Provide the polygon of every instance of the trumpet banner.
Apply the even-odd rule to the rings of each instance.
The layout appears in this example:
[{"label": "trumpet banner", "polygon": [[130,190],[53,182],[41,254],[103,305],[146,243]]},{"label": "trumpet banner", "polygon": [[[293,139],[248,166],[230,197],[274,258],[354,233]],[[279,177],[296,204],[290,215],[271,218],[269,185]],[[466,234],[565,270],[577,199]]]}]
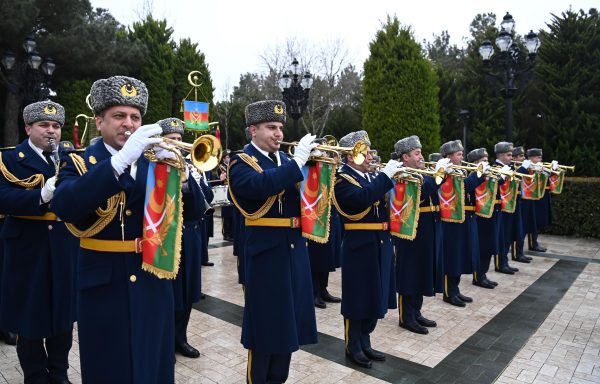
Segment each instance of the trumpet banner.
[{"label": "trumpet banner", "polygon": [[498,180],[494,178],[487,177],[485,181],[475,188],[475,196],[476,202],[475,209],[476,215],[485,218],[489,218],[493,215],[495,203],[495,198],[497,193],[498,185]]},{"label": "trumpet banner", "polygon": [[507,180],[499,187],[500,189],[501,202],[502,212],[509,213],[514,213],[516,209],[518,191],[519,181],[512,179],[511,180]]},{"label": "trumpet banner", "polygon": [[310,162],[302,168],[304,178],[300,185],[301,207],[301,214],[302,236],[319,243],[327,243],[329,238],[331,209],[331,198],[333,191],[335,176],[335,169],[334,165],[322,162]]},{"label": "trumpet banner", "polygon": [[205,102],[192,101],[188,100],[184,100],[184,116],[185,128],[189,130],[198,131],[208,131],[209,129],[208,120],[209,104]]},{"label": "trumpet banner", "polygon": [[174,279],[178,273],[181,251],[182,223],[183,219],[182,214],[181,177],[179,170],[166,164],[150,162],[148,171],[144,210],[142,250],[143,262],[141,268],[161,278]]},{"label": "trumpet banner", "polygon": [[565,175],[565,171],[559,171],[559,174],[553,174],[550,176],[549,183],[549,188],[551,193],[556,194],[561,194],[563,189],[564,179]]},{"label": "trumpet banner", "polygon": [[521,198],[529,200],[540,200],[544,196],[546,184],[548,179],[548,175],[541,171],[535,171],[529,170],[529,174],[533,174],[534,178],[530,180],[524,177],[521,183]]},{"label": "trumpet banner", "polygon": [[399,181],[393,181],[394,186],[390,191],[389,202],[390,200],[390,234],[403,239],[412,240],[416,237],[418,223],[420,212],[419,208],[420,204],[421,187],[420,183],[403,180]]},{"label": "trumpet banner", "polygon": [[465,220],[464,197],[464,180],[460,176],[452,175],[448,175],[444,181],[440,186],[438,190],[438,195],[440,203],[440,215],[442,221],[457,223],[461,223]]}]

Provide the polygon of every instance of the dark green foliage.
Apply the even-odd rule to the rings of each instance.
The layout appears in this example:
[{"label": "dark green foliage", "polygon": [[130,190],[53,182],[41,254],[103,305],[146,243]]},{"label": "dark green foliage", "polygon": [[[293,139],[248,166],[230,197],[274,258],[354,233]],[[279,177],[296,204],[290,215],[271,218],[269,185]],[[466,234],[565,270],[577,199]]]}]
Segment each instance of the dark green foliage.
[{"label": "dark green foliage", "polygon": [[560,163],[576,165],[577,174],[592,176],[600,175],[600,94],[600,18],[596,10],[592,9],[589,13],[568,11],[559,16],[553,15],[552,22],[548,25],[549,31],[543,33],[536,73],[540,81],[538,85],[540,94],[544,96],[539,103],[543,114],[542,134],[545,159],[557,159]]},{"label": "dark green foliage", "polygon": [[130,36],[131,41],[137,41],[143,43],[147,49],[139,72],[133,74],[145,83],[149,92],[148,110],[144,118],[144,123],[153,123],[164,118],[171,117],[174,85],[173,67],[175,44],[172,39],[173,30],[167,26],[166,20],[155,20],[150,15],[142,22],[134,23]]},{"label": "dark green foliage", "polygon": [[545,232],[558,235],[570,235],[580,237],[591,237],[600,238],[600,178],[566,178],[562,193],[559,195],[552,195],[552,226]]},{"label": "dark green foliage", "polygon": [[[58,96],[56,101],[64,106],[66,112],[65,119],[65,124],[62,130],[62,136],[61,140],[65,140],[73,142],[73,128],[76,116],[80,114],[85,114],[89,116],[93,116],[93,112],[88,107],[85,100],[90,90],[92,82],[87,80],[75,80],[71,81],[63,82],[57,90]],[[79,127],[78,135],[80,144],[84,132],[85,122],[84,118],[78,119]],[[88,131],[88,139],[90,133]]]},{"label": "dark green foliage", "polygon": [[364,67],[362,126],[369,134],[373,148],[378,150],[386,160],[393,149],[394,142],[412,134],[420,136],[424,152],[431,152],[439,148],[440,139],[438,87],[437,78],[430,62],[423,57],[420,45],[415,41],[410,28],[402,27],[396,16],[392,19],[388,18],[387,22],[377,34],[374,41],[370,43],[370,56],[366,61]]}]

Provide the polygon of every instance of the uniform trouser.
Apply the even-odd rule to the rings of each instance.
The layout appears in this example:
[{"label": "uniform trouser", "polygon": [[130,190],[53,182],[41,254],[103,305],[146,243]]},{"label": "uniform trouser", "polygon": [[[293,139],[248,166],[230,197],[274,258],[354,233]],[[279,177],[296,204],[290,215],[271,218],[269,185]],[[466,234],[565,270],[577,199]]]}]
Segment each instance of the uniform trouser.
[{"label": "uniform trouser", "polygon": [[371,348],[370,335],[374,330],[377,323],[377,319],[370,319],[354,320],[346,318],[344,319],[345,327],[345,331],[346,353],[355,354],[360,352],[366,349]]},{"label": "uniform trouser", "polygon": [[405,295],[399,294],[398,300],[399,316],[400,323],[404,324],[408,324],[415,323],[417,318],[421,316],[421,311],[423,303],[423,295]]},{"label": "uniform trouser", "polygon": [[507,253],[503,252],[499,254],[494,256],[495,269],[498,270],[505,267],[508,267],[508,258]]},{"label": "uniform trouser", "polygon": [[528,241],[528,246],[529,250],[531,250],[537,248],[539,245],[537,240],[538,236],[537,230],[535,230],[528,234],[527,233]]},{"label": "uniform trouser", "polygon": [[326,290],[328,283],[329,272],[312,272],[313,294],[315,298],[321,297],[321,296]]},{"label": "uniform trouser", "polygon": [[58,381],[68,380],[67,371],[69,367],[68,361],[68,357],[72,344],[72,329],[65,333],[43,339],[29,339],[19,335],[17,342],[17,354],[23,371],[25,384],[47,384],[49,380]]},{"label": "uniform trouser", "polygon": [[287,380],[291,358],[291,353],[281,354],[275,354],[261,353],[250,349],[248,352],[247,379],[247,383],[258,384],[263,384],[268,383],[272,384],[279,383],[283,383]]},{"label": "uniform trouser", "polygon": [[487,253],[485,254],[481,252],[480,253],[480,264],[479,271],[473,273],[473,281],[477,282],[481,282],[487,278],[487,273],[489,270],[490,263],[493,255]]},{"label": "uniform trouser", "polygon": [[181,345],[187,343],[187,329],[191,315],[192,305],[186,305],[183,310],[175,310],[175,345]]},{"label": "uniform trouser", "polygon": [[455,296],[460,293],[459,288],[460,279],[460,275],[456,276],[445,275],[444,288],[444,295],[447,297],[451,297]]},{"label": "uniform trouser", "polygon": [[233,238],[233,217],[229,216],[225,217],[222,217],[222,234],[224,238]]}]

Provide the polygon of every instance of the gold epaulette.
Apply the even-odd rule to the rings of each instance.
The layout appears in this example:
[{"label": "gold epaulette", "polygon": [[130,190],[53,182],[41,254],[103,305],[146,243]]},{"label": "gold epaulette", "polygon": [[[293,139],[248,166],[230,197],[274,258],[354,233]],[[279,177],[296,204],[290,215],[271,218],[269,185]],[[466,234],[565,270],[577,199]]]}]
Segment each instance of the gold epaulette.
[{"label": "gold epaulette", "polygon": [[[343,211],[340,206],[336,198],[335,193],[335,189],[332,195],[332,202],[340,214],[349,220],[356,221],[360,220],[366,216],[371,210],[371,205],[363,211],[356,214],[349,214]],[[355,178],[350,175],[340,172],[336,174],[342,178],[347,181],[351,184],[360,188],[363,188],[360,184]],[[341,181],[341,179],[337,179],[336,184]]]},{"label": "gold epaulette", "polygon": [[[234,204],[246,219],[255,220],[262,217],[270,210],[278,196],[280,197],[284,192],[283,190],[279,195],[270,196],[260,208],[255,212],[251,213],[243,209],[235,197],[232,187],[232,183],[230,181],[228,190]],[[245,153],[238,154],[238,158],[260,174],[264,171],[260,166],[255,158]],[[230,175],[230,170],[232,166],[238,163],[237,159],[233,159],[228,165],[227,172],[227,178],[229,181]]]},{"label": "gold epaulette", "polygon": [[0,172],[8,182],[24,188],[28,190],[32,189],[38,185],[43,187],[45,179],[43,174],[35,174],[28,177],[24,179],[20,179],[13,175],[4,164],[2,156],[2,152],[0,152]]},{"label": "gold epaulette", "polygon": [[353,185],[358,187],[361,188],[363,188],[362,187],[358,181],[355,178],[348,174],[339,172],[336,174],[338,175]]}]

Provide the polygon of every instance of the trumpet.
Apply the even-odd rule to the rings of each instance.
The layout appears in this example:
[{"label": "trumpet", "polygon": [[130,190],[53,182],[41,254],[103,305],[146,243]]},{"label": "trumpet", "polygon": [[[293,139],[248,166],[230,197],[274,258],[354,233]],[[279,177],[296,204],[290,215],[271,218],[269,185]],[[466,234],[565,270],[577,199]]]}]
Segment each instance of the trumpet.
[{"label": "trumpet", "polygon": [[[478,176],[480,171],[482,175],[483,173],[483,165],[482,165],[479,171],[479,167],[475,167],[459,166],[453,164],[449,164],[451,165],[447,168],[449,169],[441,168],[444,172],[445,175],[451,175],[459,177],[464,178],[466,177],[464,173],[459,170],[462,169],[475,171],[478,171]],[[427,162],[423,161],[424,164],[429,167],[434,167],[436,166],[436,162]]]},{"label": "trumpet", "polygon": [[[550,163],[543,163],[539,162],[541,163],[531,163],[531,167],[533,170],[540,171],[544,171],[549,172],[553,174],[560,174],[560,172],[558,171],[553,170],[552,167]],[[517,165],[520,165],[524,162],[520,161],[515,161],[513,162]]]},{"label": "trumpet", "polygon": [[[575,166],[569,166],[558,164],[558,168],[564,170],[566,170],[574,172],[575,170]],[[541,163],[546,167],[551,167],[552,165],[552,163],[543,162],[545,163]]]},{"label": "trumpet", "polygon": [[514,179],[512,178],[521,179],[525,178],[530,179],[530,180],[534,178],[534,175],[520,173],[515,170],[509,171],[504,171],[500,168],[496,167],[490,167],[490,172],[497,175],[504,175],[509,178]]},{"label": "trumpet", "polygon": [[[417,181],[422,183],[423,175],[430,176],[434,178],[437,185],[440,185],[443,181],[446,175],[446,170],[443,168],[441,168],[437,171],[400,166],[397,171],[394,175],[394,179],[397,181],[402,180]],[[370,165],[375,168],[381,168],[385,167],[387,163],[374,163]]]},{"label": "trumpet", "polygon": [[[342,147],[337,145],[337,141],[332,135],[327,135],[323,138],[326,142],[326,144],[318,144],[314,149],[327,152],[331,152],[338,156],[341,154],[351,155],[355,164],[360,165],[365,161],[368,147],[365,142],[359,141],[352,147]],[[340,160],[334,160],[330,158],[320,156],[314,160],[336,163]],[[299,142],[291,142],[279,141],[280,145],[297,146]]]},{"label": "trumpet", "polygon": [[145,151],[145,156],[151,161],[165,163],[184,171],[186,165],[185,160],[179,151],[176,151],[176,149],[185,151],[190,153],[190,159],[193,165],[200,171],[209,171],[218,166],[222,156],[222,148],[218,139],[212,135],[207,134],[198,137],[192,144],[162,137],[163,142],[156,145],[175,153],[177,159],[170,159],[158,160],[152,149]]}]

